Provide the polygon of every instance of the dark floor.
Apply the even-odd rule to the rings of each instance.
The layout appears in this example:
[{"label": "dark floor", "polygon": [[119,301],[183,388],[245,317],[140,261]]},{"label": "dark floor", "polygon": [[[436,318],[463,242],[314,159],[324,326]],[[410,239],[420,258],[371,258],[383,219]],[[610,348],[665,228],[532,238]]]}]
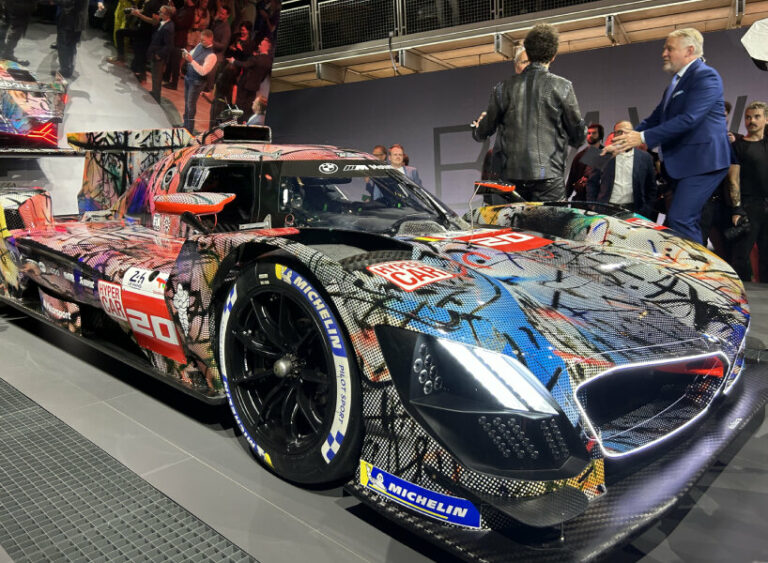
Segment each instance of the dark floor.
[{"label": "dark floor", "polygon": [[[340,489],[313,491],[288,485],[261,468],[235,433],[226,409],[210,409],[37,323],[6,309],[0,317],[0,377],[99,447],[209,526],[260,561],[394,561],[398,563],[447,558],[361,507],[352,497],[343,497]],[[751,438],[726,463],[715,467],[676,509],[622,551],[613,553],[609,560],[661,562],[694,561],[768,561],[768,423],[763,423]],[[101,36],[91,35],[81,44],[64,131],[169,127],[169,118],[127,70],[110,66],[103,59],[112,54]],[[21,165],[7,173],[18,182],[31,178],[51,189],[56,213],[75,212],[75,195],[81,179],[76,159],[45,159],[38,165]],[[55,55],[47,48],[54,36],[54,26],[34,24],[16,51],[32,62],[32,68],[42,75],[56,66]],[[753,313],[751,336],[768,343],[768,286],[751,285],[748,289]],[[0,548],[0,562],[9,557]]]}]

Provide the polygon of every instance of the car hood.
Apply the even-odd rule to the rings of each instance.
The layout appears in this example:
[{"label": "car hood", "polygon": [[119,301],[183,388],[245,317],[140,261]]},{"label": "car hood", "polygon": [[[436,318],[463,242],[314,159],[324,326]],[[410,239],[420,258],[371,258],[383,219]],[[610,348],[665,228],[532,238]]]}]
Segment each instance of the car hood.
[{"label": "car hood", "polygon": [[[729,267],[711,255],[711,260],[702,260],[700,256],[670,260],[667,256],[585,242],[550,238],[508,229],[403,239],[413,247],[412,260],[384,260],[359,270],[357,275],[368,285],[387,318],[377,321],[515,356],[545,385],[550,385],[554,372],[566,371],[575,385],[613,367],[651,360],[657,361],[719,350],[733,362],[745,337],[750,315],[742,286]],[[370,317],[360,323],[371,325]]]}]

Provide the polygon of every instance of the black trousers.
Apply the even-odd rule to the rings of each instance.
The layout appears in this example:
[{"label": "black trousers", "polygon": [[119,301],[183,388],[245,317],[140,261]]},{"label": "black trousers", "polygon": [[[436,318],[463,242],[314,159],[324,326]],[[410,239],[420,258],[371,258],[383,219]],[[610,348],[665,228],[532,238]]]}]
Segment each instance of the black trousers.
[{"label": "black trousers", "polygon": [[559,201],[565,199],[565,187],[563,178],[549,178],[540,180],[530,180],[510,179],[505,181],[514,184],[517,192],[527,201],[535,202],[540,201]]},{"label": "black trousers", "polygon": [[152,86],[151,95],[159,104],[161,99],[161,91],[162,79],[166,64],[164,59],[153,56],[151,71],[152,79]]},{"label": "black trousers", "polygon": [[71,78],[74,71],[75,58],[77,50],[77,44],[80,40],[81,32],[77,31],[62,29],[57,30],[57,47],[59,63],[59,71],[64,78]]},{"label": "black trousers", "polygon": [[730,242],[731,252],[731,265],[742,280],[749,281],[752,277],[752,269],[750,259],[750,254],[754,245],[757,244],[759,257],[759,282],[768,284],[768,207],[764,201],[741,202],[750,223],[750,231],[735,239]]}]

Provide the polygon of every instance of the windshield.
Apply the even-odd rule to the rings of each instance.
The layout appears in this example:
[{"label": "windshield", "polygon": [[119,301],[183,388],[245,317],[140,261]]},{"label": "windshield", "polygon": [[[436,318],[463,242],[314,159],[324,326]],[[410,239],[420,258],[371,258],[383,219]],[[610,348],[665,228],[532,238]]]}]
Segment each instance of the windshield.
[{"label": "windshield", "polygon": [[280,210],[290,215],[289,222],[298,227],[309,227],[340,228],[379,233],[413,235],[465,228],[465,224],[456,214],[427,192],[411,182],[401,173],[392,169],[389,165],[367,164],[343,164],[339,167],[334,163],[321,163],[286,163],[281,176],[280,193]]}]

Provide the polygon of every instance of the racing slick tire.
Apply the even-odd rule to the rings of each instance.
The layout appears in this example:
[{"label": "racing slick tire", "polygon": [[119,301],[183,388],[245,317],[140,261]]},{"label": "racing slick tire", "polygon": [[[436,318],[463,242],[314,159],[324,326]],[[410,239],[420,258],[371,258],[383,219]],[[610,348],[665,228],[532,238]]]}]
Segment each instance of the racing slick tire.
[{"label": "racing slick tire", "polygon": [[354,352],[330,302],[310,277],[288,266],[274,262],[262,262],[247,268],[231,288],[221,316],[219,336],[219,362],[226,395],[237,424],[256,455],[279,476],[295,483],[320,485],[350,478],[357,466],[362,440],[361,390],[356,368]]}]

